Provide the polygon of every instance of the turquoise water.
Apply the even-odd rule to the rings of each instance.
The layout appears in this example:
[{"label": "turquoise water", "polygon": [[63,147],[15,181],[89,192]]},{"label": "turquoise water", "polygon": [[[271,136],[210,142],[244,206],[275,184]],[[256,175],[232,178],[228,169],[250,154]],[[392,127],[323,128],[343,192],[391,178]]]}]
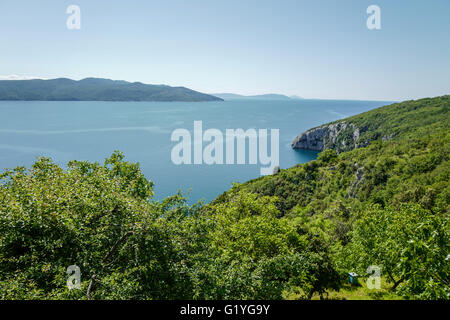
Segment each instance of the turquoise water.
[{"label": "turquoise water", "polygon": [[291,101],[258,101],[188,102],[44,102],[0,101],[0,169],[31,165],[38,156],[48,156],[62,166],[72,159],[96,161],[101,162],[115,150],[123,151],[127,160],[140,163],[145,175],[155,183],[155,198],[160,199],[181,190],[185,193],[189,191],[189,203],[202,199],[209,201],[230,187],[233,182],[243,182],[260,176],[260,165],[174,165],[171,160],[171,148],[177,144],[170,141],[173,129],[184,128],[192,132],[194,120],[203,120],[203,129],[216,128],[225,133],[225,129],[280,129],[280,168],[286,168],[312,160],[317,156],[316,152],[295,150],[291,149],[290,145],[295,136],[311,127],[359,113],[387,104],[389,102],[371,101],[306,100],[293,100]]}]

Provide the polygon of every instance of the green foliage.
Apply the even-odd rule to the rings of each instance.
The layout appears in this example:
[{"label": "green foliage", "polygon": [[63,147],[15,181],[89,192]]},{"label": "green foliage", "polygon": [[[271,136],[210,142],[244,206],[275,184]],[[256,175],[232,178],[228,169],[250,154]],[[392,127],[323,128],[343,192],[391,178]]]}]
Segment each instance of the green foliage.
[{"label": "green foliage", "polygon": [[448,217],[443,217],[423,209],[417,205],[403,205],[396,209],[392,208],[383,209],[376,205],[369,209],[359,218],[354,227],[351,244],[344,249],[342,259],[344,264],[353,268],[363,275],[369,263],[380,266],[395,288],[399,287],[399,293],[409,298],[428,299],[448,299],[450,294],[450,283],[448,277],[450,269],[447,257],[450,247],[450,231]]},{"label": "green foliage", "polygon": [[[339,152],[348,151],[352,150],[356,145],[362,147],[367,146],[370,142],[378,140],[389,140],[393,138],[403,138],[423,135],[435,133],[448,128],[450,124],[448,114],[450,107],[450,95],[440,97],[420,99],[415,101],[406,101],[382,107],[341,120],[332,123],[338,123],[344,121],[349,124],[346,129],[340,131],[335,141],[325,141],[325,145],[326,149],[333,149]],[[359,133],[357,139],[353,136],[356,128]]]},{"label": "green foliage", "polygon": [[[344,279],[346,274],[354,264],[344,263],[341,252],[348,252],[353,245],[352,231],[362,218],[370,214],[373,206],[378,205],[381,211],[385,207],[408,215],[402,206],[410,203],[430,214],[436,220],[432,226],[437,233],[439,222],[448,227],[447,221],[450,208],[450,167],[449,163],[450,141],[449,96],[411,101],[380,108],[348,119],[362,127],[368,127],[375,136],[380,137],[392,135],[392,139],[380,139],[372,141],[367,147],[356,149],[337,155],[334,150],[327,150],[319,154],[317,160],[282,171],[277,175],[262,177],[234,187],[214,200],[212,204],[217,205],[231,201],[236,193],[245,191],[256,194],[261,198],[275,195],[278,199],[277,206],[282,217],[298,221],[306,232],[320,237],[331,250],[331,257]],[[393,273],[394,282],[403,279],[402,284],[398,288],[398,292],[409,298],[443,298],[448,292],[448,282],[439,281],[425,272],[419,272],[419,266],[409,266],[418,272],[405,272],[404,276]],[[425,255],[415,260],[419,265],[422,258],[431,260],[426,265],[443,279],[448,279],[448,266],[444,264],[441,256],[429,255],[419,251],[414,251],[416,255]],[[373,260],[388,263],[388,258],[372,259],[358,251],[358,258],[369,266]],[[415,221],[405,220],[405,224],[417,223],[423,226],[428,225],[427,215],[418,215]],[[448,236],[441,241],[436,243],[442,255],[448,252]],[[367,229],[360,237],[369,239],[376,235],[378,231]],[[401,263],[396,259],[405,259],[406,251],[392,257],[391,265]]]},{"label": "green foliage", "polygon": [[[159,202],[152,200],[153,184],[144,177],[138,164],[126,162],[118,151],[102,164],[71,160],[65,170],[46,158],[41,158],[29,169],[19,167],[0,174],[0,299],[280,299],[285,298],[308,299],[331,292],[338,298],[343,297],[335,292],[342,286],[348,271],[356,271],[362,275],[370,264],[382,267],[383,281],[390,281],[393,291],[382,295],[392,297],[398,294],[411,299],[449,299],[449,163],[450,145],[448,96],[387,106],[350,119],[354,124],[369,129],[360,136],[373,141],[365,147],[338,154],[332,150],[322,151],[317,160],[233,187],[209,204],[188,205],[180,193]],[[81,269],[81,289],[68,290],[66,268],[75,264]],[[387,136],[393,139],[378,139]]]},{"label": "green foliage", "polygon": [[[257,199],[256,195],[242,192],[231,202],[214,207],[188,206],[179,194],[159,202],[151,201],[153,183],[145,179],[138,164],[125,162],[122,154],[116,152],[103,164],[71,161],[65,170],[45,158],[39,159],[30,170],[20,168],[2,173],[0,189],[0,293],[2,299],[190,299],[194,298],[281,299],[285,290],[301,290],[303,298],[311,297],[314,292],[323,293],[327,287],[336,287],[336,273],[325,248],[317,241],[300,232],[292,220],[279,218],[280,213],[276,206],[276,198]],[[66,285],[67,277],[66,270],[69,265],[78,265],[82,274],[81,290],[69,290]]]},{"label": "green foliage", "polygon": [[[217,273],[213,281],[220,281],[226,289],[218,295],[210,294],[202,297],[237,299],[282,299],[284,291],[294,290],[301,291],[301,298],[310,298],[314,292],[323,293],[328,287],[336,287],[337,274],[325,248],[319,241],[302,232],[294,222],[289,219],[279,218],[280,213],[276,206],[277,199],[269,197],[258,198],[252,193],[240,192],[229,202],[209,207],[209,213],[214,221],[214,227],[210,230],[211,244],[213,251],[213,260],[218,262],[223,273]],[[208,269],[215,266],[214,262],[210,261]],[[223,279],[223,274],[230,275]]]},{"label": "green foliage", "polygon": [[[103,164],[73,161],[68,164],[68,169],[64,170],[44,157],[38,160],[28,172],[22,167],[2,174],[3,183],[0,188],[0,293],[3,298],[83,298],[86,294],[69,292],[66,286],[66,268],[71,265],[79,266],[82,273],[82,286],[85,293],[91,277],[95,277],[92,293],[92,298],[171,298],[180,297],[180,286],[186,281],[180,274],[181,263],[176,248],[172,242],[170,221],[159,219],[169,208],[148,202],[148,198],[152,193],[152,183],[146,180],[137,165],[123,162],[121,154],[116,153]],[[188,213],[181,199],[177,199],[170,205],[177,207],[178,212]],[[22,288],[37,288],[28,291]]]}]

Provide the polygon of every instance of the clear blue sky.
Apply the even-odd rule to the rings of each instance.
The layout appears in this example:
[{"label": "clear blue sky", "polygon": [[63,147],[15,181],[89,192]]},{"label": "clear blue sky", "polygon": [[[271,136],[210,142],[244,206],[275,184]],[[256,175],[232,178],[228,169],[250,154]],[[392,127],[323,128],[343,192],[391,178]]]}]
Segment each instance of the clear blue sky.
[{"label": "clear blue sky", "polygon": [[[308,1],[294,0],[166,0],[162,1],[62,0],[0,0],[0,75],[36,76],[44,78],[67,77],[75,79],[98,77],[186,87],[209,93],[230,92],[243,94],[278,93],[303,96],[308,98],[398,100],[450,94],[450,0],[312,0]],[[66,9],[71,3],[81,7],[81,30],[71,31],[66,28]],[[380,5],[382,29],[371,31],[366,28],[366,8],[372,4]]]}]

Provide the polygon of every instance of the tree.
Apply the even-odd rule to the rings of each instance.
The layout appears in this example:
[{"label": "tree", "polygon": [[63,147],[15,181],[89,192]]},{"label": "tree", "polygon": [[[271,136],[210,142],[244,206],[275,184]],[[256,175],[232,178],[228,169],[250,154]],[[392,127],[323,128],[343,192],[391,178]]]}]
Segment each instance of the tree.
[{"label": "tree", "polygon": [[[39,159],[28,172],[25,168],[17,168],[1,174],[0,195],[0,292],[2,299],[45,299],[49,298],[104,299],[145,299],[156,298],[163,299],[191,297],[189,282],[182,272],[182,251],[172,236],[173,224],[172,219],[160,219],[172,212],[186,218],[191,211],[182,197],[176,196],[159,203],[150,201],[153,184],[144,177],[138,165],[123,161],[123,155],[116,152],[103,164],[75,161],[69,163],[67,169],[63,169],[46,158]],[[66,270],[69,265],[77,265],[81,271],[81,290],[69,290],[66,285],[67,276]]]},{"label": "tree", "polygon": [[367,210],[356,223],[352,236],[352,243],[347,250],[349,262],[358,268],[359,272],[363,275],[368,265],[378,265],[391,281],[394,289],[398,289],[399,293],[411,298],[428,299],[448,299],[450,293],[448,276],[450,271],[448,258],[449,246],[449,225],[447,216],[432,213],[415,204],[410,206],[405,204],[397,208],[389,207],[384,209],[379,206],[374,206]]}]

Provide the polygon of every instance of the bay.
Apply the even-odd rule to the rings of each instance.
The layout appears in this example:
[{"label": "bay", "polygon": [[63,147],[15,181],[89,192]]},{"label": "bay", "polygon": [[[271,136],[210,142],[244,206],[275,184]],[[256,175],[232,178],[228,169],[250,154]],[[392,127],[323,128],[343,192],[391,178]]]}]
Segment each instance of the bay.
[{"label": "bay", "polygon": [[202,121],[204,130],[212,128],[219,129],[225,134],[225,129],[280,129],[280,168],[286,168],[315,159],[318,152],[291,149],[291,142],[300,133],[316,126],[373,109],[391,103],[380,101],[310,100],[285,100],[281,101],[257,100],[235,100],[220,102],[100,102],[0,101],[0,171],[18,166],[30,166],[38,156],[49,156],[57,163],[63,166],[72,159],[102,162],[116,150],[122,151],[128,161],[139,162],[146,177],[155,182],[155,199],[161,199],[180,190],[188,195],[189,202],[192,203],[202,199],[208,202],[230,187],[233,182],[244,182],[260,176],[260,165],[174,165],[171,160],[171,151],[177,142],[171,142],[171,134],[175,129],[182,128],[189,130],[193,136],[193,121]]}]

